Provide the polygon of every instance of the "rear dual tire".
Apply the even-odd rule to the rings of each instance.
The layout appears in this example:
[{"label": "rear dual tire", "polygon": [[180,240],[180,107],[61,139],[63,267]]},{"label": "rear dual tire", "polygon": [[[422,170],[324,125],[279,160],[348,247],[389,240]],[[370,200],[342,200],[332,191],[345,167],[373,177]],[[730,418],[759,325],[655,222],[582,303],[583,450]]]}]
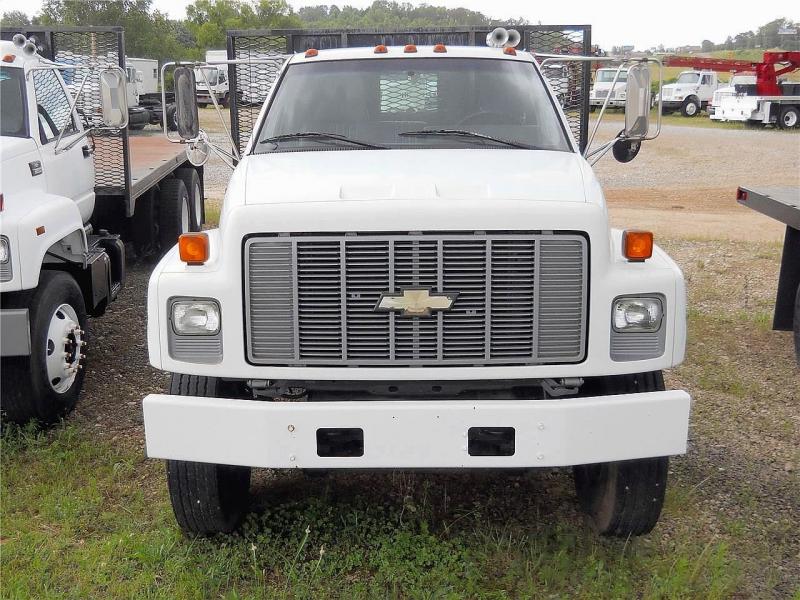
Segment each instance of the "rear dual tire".
[{"label": "rear dual tire", "polygon": [[[598,533],[605,536],[626,537],[642,535],[651,532],[659,519],[663,505],[668,473],[668,457],[649,458],[575,466],[573,470],[577,496],[582,508]],[[663,375],[659,372],[599,378],[588,384],[596,388],[590,391],[601,395],[661,391],[665,389]]]}]

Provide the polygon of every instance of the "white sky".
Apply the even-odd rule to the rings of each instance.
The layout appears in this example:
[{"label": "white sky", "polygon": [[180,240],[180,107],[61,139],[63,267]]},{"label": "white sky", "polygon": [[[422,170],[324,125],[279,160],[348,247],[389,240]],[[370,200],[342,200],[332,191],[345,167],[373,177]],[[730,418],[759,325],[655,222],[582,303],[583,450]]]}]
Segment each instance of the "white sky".
[{"label": "white sky", "polygon": [[[427,0],[426,4],[469,8],[495,18],[524,17],[532,23],[555,24],[590,24],[593,28],[593,42],[607,49],[614,45],[634,45],[638,50],[664,43],[667,47],[700,43],[705,38],[717,43],[723,42],[727,36],[755,29],[759,26],[776,18],[785,17],[795,22],[800,21],[800,4],[795,0],[773,0],[755,10],[755,6],[741,0],[725,5],[719,2],[703,0],[686,5],[663,3],[617,3],[594,0],[577,0],[538,2],[526,0]],[[154,0],[153,6],[175,19],[184,17],[186,7],[192,0]],[[21,10],[30,15],[35,14],[41,8],[42,0],[0,0],[0,11]],[[294,8],[309,5],[325,4],[350,5],[362,8],[370,5],[373,0],[351,0],[340,2],[333,0],[306,1],[302,0],[288,0]]]}]

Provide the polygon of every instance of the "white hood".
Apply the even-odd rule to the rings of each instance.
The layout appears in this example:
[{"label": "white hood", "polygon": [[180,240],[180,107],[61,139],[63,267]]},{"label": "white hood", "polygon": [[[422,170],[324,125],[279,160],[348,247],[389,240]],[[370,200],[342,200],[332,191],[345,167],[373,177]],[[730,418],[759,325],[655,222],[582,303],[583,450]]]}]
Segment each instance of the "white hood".
[{"label": "white hood", "polygon": [[584,161],[578,154],[570,152],[513,150],[496,149],[488,150],[416,149],[412,150],[366,150],[276,153],[246,156],[239,168],[246,182],[245,204],[394,200],[513,200],[586,202],[582,165]]}]

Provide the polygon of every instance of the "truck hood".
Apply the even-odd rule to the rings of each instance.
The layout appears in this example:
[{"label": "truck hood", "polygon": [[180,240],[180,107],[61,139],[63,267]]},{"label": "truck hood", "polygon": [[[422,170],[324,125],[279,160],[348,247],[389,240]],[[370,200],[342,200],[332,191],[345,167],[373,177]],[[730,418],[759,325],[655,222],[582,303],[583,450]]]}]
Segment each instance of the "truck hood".
[{"label": "truck hood", "polygon": [[302,203],[307,202],[419,200],[441,201],[456,200],[513,200],[586,202],[583,168],[585,162],[579,154],[570,152],[491,149],[447,150],[441,149],[417,150],[371,150],[274,153],[247,156],[240,167],[245,189],[244,204]]}]

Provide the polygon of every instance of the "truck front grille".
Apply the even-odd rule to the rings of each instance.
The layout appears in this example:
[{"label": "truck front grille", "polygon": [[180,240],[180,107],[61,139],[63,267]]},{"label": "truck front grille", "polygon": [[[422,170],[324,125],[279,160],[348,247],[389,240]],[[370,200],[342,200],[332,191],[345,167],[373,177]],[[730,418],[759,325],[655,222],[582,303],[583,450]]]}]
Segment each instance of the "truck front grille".
[{"label": "truck front grille", "polygon": [[[579,362],[584,358],[586,331],[588,241],[580,234],[474,234],[392,234],[255,236],[246,240],[244,249],[247,346],[248,359],[255,364],[276,365],[385,366],[518,365]],[[403,290],[426,288],[433,294],[458,294],[451,308],[425,317],[408,317],[396,312],[375,312],[382,294],[401,294]]]}]

